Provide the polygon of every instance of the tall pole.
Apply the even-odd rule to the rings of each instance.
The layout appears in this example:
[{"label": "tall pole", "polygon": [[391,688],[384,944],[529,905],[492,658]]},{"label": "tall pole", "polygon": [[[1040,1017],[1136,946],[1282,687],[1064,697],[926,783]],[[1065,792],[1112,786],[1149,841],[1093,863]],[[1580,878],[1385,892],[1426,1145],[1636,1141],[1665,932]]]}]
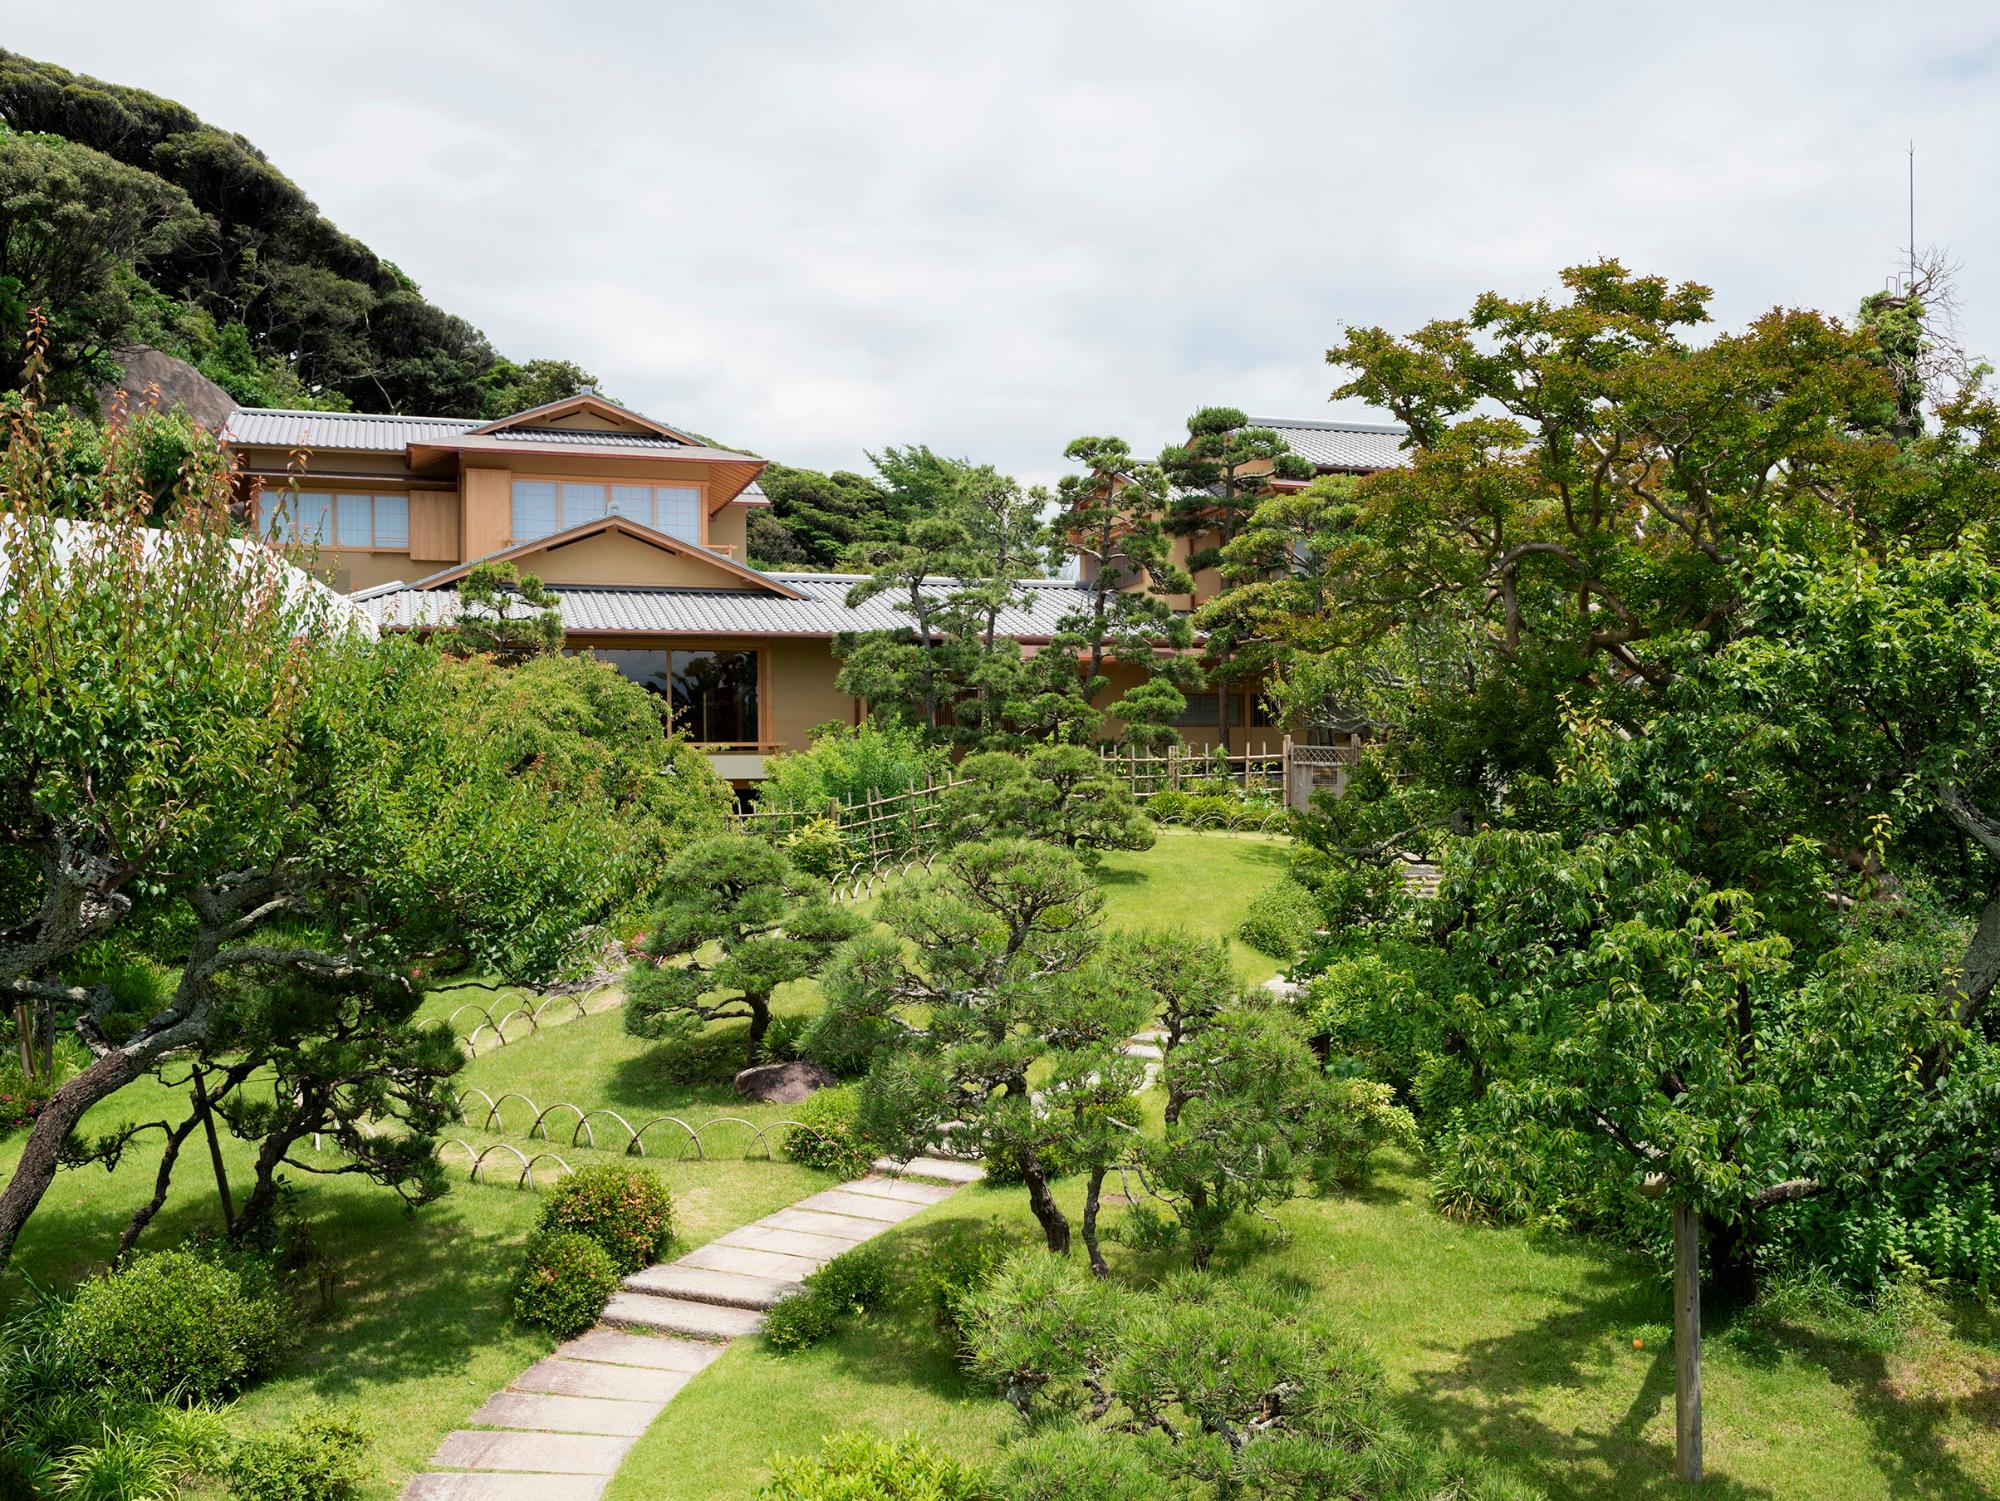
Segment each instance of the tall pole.
[{"label": "tall pole", "polygon": [[1909,144],[1907,155],[1908,160],[1908,242],[1910,284],[1914,286],[1916,271],[1914,231],[1914,144],[1913,139]]},{"label": "tall pole", "polygon": [[1674,1273],[1674,1351],[1676,1375],[1676,1476],[1683,1481],[1698,1482],[1702,1477],[1702,1423],[1700,1377],[1700,1267],[1699,1218],[1693,1205],[1676,1203],[1673,1208]]}]

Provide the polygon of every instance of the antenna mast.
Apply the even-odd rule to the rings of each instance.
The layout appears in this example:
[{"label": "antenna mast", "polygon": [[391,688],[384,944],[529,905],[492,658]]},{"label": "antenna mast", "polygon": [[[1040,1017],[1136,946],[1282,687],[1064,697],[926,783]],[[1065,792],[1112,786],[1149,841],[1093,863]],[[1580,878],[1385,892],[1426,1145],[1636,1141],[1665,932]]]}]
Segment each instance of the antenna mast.
[{"label": "antenna mast", "polygon": [[1916,277],[1916,266],[1914,232],[1914,141],[1911,140],[1907,149],[1908,167],[1908,216],[1909,235],[1908,244],[1910,285],[1914,286]]}]

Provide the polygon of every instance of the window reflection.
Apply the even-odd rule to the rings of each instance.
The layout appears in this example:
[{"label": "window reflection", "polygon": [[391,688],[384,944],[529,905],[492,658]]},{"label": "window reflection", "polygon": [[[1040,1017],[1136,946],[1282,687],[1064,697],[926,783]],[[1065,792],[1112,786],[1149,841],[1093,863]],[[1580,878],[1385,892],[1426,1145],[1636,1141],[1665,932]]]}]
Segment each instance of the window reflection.
[{"label": "window reflection", "polygon": [[625,677],[668,702],[674,726],[699,744],[758,744],[758,653],[753,650],[702,649],[669,651],[642,649],[596,648],[590,653],[613,666]]}]

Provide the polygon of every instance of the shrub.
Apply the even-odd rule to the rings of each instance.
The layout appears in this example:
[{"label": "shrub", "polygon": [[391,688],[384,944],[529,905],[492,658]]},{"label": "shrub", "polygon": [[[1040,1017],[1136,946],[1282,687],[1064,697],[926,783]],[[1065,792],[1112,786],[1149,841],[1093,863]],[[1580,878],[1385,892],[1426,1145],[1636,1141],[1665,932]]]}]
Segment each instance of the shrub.
[{"label": "shrub", "polygon": [[961,1226],[927,1249],[915,1268],[914,1280],[917,1294],[929,1308],[938,1328],[952,1340],[955,1353],[963,1359],[965,1326],[963,1311],[966,1300],[980,1291],[998,1272],[1011,1250],[1011,1239],[994,1229],[974,1231]]},{"label": "shrub", "polygon": [[83,1285],[62,1316],[61,1342],[72,1352],[81,1376],[123,1398],[146,1401],[173,1400],[190,1404],[225,1399],[268,1368],[287,1344],[287,1302],[265,1268],[248,1258],[227,1258],[184,1248],[146,1254]]},{"label": "shrub", "polygon": [[1192,827],[1227,827],[1239,812],[1242,806],[1240,800],[1232,796],[1204,794],[1188,797],[1180,821]]},{"label": "shrub", "polygon": [[1294,880],[1282,879],[1255,897],[1238,928],[1238,935],[1253,948],[1274,958],[1288,960],[1300,954],[1320,927],[1321,915],[1312,894]]},{"label": "shrub", "polygon": [[520,1321],[546,1328],[560,1339],[572,1338],[592,1326],[619,1284],[619,1274],[604,1246],[588,1235],[567,1231],[545,1231],[530,1239],[524,1266],[514,1294],[514,1313]]},{"label": "shrub", "polygon": [[1143,803],[1143,810],[1157,822],[1172,823],[1179,821],[1184,817],[1189,799],[1186,794],[1169,789],[1155,793]]},{"label": "shrub", "polygon": [[287,1431],[274,1436],[246,1441],[238,1448],[230,1467],[231,1492],[238,1501],[356,1501],[368,1476],[363,1462],[370,1440],[356,1413],[315,1409],[299,1416]]},{"label": "shrub", "polygon": [[829,1436],[815,1456],[796,1456],[779,1461],[772,1477],[755,1493],[759,1501],[985,1501],[992,1495],[978,1472],[909,1435],[893,1441],[858,1431]]},{"label": "shrub", "polygon": [[834,819],[820,816],[794,829],[781,840],[782,847],[795,866],[819,878],[829,880],[845,872],[855,860],[854,849]]},{"label": "shrub", "polygon": [[[947,767],[944,751],[924,744],[921,734],[913,729],[870,722],[859,726],[831,723],[815,728],[809,749],[767,759],[765,779],[757,786],[758,809],[824,815],[832,802],[858,806],[870,797],[885,798],[924,786],[927,779],[945,780]],[[897,806],[909,809],[912,819],[922,815],[919,798]]]},{"label": "shrub", "polygon": [[808,1167],[836,1173],[847,1179],[867,1173],[874,1154],[868,1143],[860,1136],[858,1126],[860,1097],[857,1089],[845,1086],[816,1091],[792,1109],[792,1116],[799,1123],[786,1129],[782,1150],[789,1161]]},{"label": "shrub", "polygon": [[1315,1166],[1322,1176],[1321,1187],[1352,1187],[1366,1179],[1374,1154],[1387,1145],[1415,1146],[1418,1132],[1411,1111],[1396,1103],[1395,1091],[1388,1084],[1362,1079],[1348,1079],[1335,1082],[1327,1108],[1318,1116]]},{"label": "shrub", "polygon": [[48,1495],[75,1501],[166,1501],[181,1495],[183,1483],[198,1475],[217,1473],[223,1467],[228,1447],[227,1429],[219,1413],[208,1408],[181,1409],[163,1406],[125,1405],[102,1414],[86,1440],[68,1446],[45,1470]]},{"label": "shrub", "polygon": [[46,1091],[39,1085],[30,1084],[18,1068],[0,1066],[0,1135],[18,1128],[30,1127],[46,1101]]},{"label": "shrub", "polygon": [[888,1297],[892,1282],[889,1260],[878,1250],[860,1246],[838,1256],[807,1277],[801,1290],[775,1305],[766,1316],[763,1333],[772,1347],[782,1353],[792,1353],[817,1344],[834,1334],[850,1318],[870,1311]]},{"label": "shrub", "polygon": [[667,1187],[646,1169],[611,1165],[590,1166],[561,1178],[549,1190],[537,1224],[542,1231],[573,1232],[587,1237],[603,1247],[616,1273],[624,1275],[656,1262],[670,1241],[672,1230],[672,1199]]}]

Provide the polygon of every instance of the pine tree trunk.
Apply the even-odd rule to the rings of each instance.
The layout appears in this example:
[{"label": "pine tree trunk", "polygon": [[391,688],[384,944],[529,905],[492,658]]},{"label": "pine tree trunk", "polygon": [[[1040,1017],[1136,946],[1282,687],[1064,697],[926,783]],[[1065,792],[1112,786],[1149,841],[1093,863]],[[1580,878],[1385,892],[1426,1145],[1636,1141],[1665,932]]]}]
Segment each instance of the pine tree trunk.
[{"label": "pine tree trunk", "polygon": [[1097,1227],[1103,1181],[1107,1170],[1101,1165],[1092,1167],[1088,1180],[1082,1222],[1082,1236],[1093,1273],[1102,1279],[1109,1276],[1109,1268],[1102,1254],[1097,1233]]},{"label": "pine tree trunk", "polygon": [[6,1189],[0,1192],[0,1266],[4,1266],[23,1227],[55,1177],[59,1151],[87,1110],[142,1075],[154,1060],[149,1053],[122,1049],[106,1054],[52,1092],[30,1132]]},{"label": "pine tree trunk", "polygon": [[121,1235],[113,1262],[121,1262],[129,1253],[146,1227],[164,1205],[181,1146],[201,1118],[200,1114],[194,1114],[169,1131],[156,1177],[154,1193],[149,1201],[137,1211]]},{"label": "pine tree trunk", "polygon": [[1031,1209],[1044,1232],[1047,1248],[1051,1253],[1064,1256],[1069,1254],[1071,1236],[1069,1222],[1051,1192],[1046,1174],[1034,1154],[1024,1151],[1018,1156],[1018,1163],[1029,1193]]},{"label": "pine tree trunk", "polygon": [[764,1041],[772,1020],[768,998],[745,997],[750,1011],[750,1021],[746,1067],[754,1067],[763,1061]]},{"label": "pine tree trunk", "polygon": [[1700,1293],[1700,1219],[1694,1207],[1677,1203],[1672,1213],[1675,1256],[1674,1291],[1674,1350],[1676,1377],[1676,1476],[1683,1481],[1698,1482],[1702,1477],[1702,1424],[1700,1362]]}]

